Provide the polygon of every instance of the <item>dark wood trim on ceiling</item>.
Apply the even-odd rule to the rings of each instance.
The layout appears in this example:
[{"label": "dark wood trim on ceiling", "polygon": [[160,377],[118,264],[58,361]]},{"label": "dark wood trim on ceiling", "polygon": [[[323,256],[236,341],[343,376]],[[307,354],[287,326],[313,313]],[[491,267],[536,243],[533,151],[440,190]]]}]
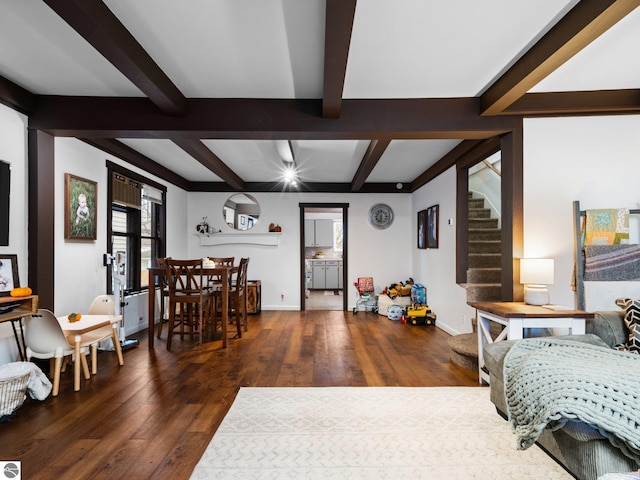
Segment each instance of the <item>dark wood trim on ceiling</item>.
[{"label": "dark wood trim on ceiling", "polygon": [[536,93],[528,93],[515,102],[505,110],[505,113],[527,116],[578,115],[601,115],[634,114],[640,113],[640,89],[623,89],[615,90]]},{"label": "dark wood trim on ceiling", "polygon": [[364,185],[367,179],[386,150],[391,140],[387,139],[383,140],[372,140],[369,145],[361,162],[351,182],[351,191],[359,191]]},{"label": "dark wood trim on ceiling", "polygon": [[326,0],[324,68],[322,113],[323,118],[339,118],[341,111],[342,97],[351,37],[356,7],[356,0]]},{"label": "dark wood trim on ceiling", "polygon": [[35,108],[36,96],[27,90],[10,81],[4,77],[0,76],[0,103],[21,113],[27,115],[31,114]]},{"label": "dark wood trim on ceiling", "polygon": [[188,99],[188,113],[182,117],[163,115],[145,98],[73,97],[39,96],[37,109],[31,117],[31,126],[57,136],[92,138],[119,138],[264,139],[309,140],[370,139],[481,139],[505,133],[517,127],[521,120],[521,116],[478,116],[479,100],[475,98],[396,99],[366,100],[344,100],[340,119],[325,119],[321,117],[321,100],[263,99]]},{"label": "dark wood trim on ceiling", "polygon": [[110,62],[135,85],[165,114],[174,115],[183,115],[186,111],[187,103],[184,96],[127,29],[101,0],[44,0],[44,2]]},{"label": "dark wood trim on ceiling", "polygon": [[119,141],[112,139],[96,138],[92,139],[86,138],[80,138],[80,140],[94,147],[118,158],[166,181],[185,190],[189,190],[190,182],[169,169],[161,165]]},{"label": "dark wood trim on ceiling", "polygon": [[468,152],[481,142],[479,140],[464,140],[446,154],[438,161],[415,179],[411,184],[410,189],[412,192],[417,190],[456,164],[459,158]]},{"label": "dark wood trim on ceiling", "polygon": [[496,81],[481,96],[481,115],[499,115],[534,86],[633,10],[640,4],[637,0],[582,0],[574,7]]},{"label": "dark wood trim on ceiling", "polygon": [[[405,184],[400,188],[397,187],[397,183],[387,183],[369,182],[364,184],[361,189],[357,191],[353,191],[350,183],[310,182],[301,183],[297,188],[288,186],[282,182],[245,182],[244,192],[295,192],[320,193],[411,193],[410,187]],[[222,182],[191,182],[188,191],[207,192],[231,192],[236,191],[227,184]]]},{"label": "dark wood trim on ceiling", "polygon": [[172,141],[187,153],[219,177],[230,186],[237,190],[245,190],[245,182],[236,174],[216,155],[200,140],[187,138],[177,138]]},{"label": "dark wood trim on ceiling", "polygon": [[456,162],[457,168],[468,168],[487,158],[500,150],[501,144],[501,140],[498,136],[477,142],[470,150],[459,157]]}]

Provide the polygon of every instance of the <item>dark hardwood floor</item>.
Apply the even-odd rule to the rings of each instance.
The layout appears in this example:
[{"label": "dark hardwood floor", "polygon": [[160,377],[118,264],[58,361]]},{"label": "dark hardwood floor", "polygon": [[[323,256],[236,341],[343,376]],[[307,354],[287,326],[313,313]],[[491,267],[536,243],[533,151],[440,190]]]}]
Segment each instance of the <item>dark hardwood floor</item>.
[{"label": "dark hardwood floor", "polygon": [[73,392],[72,367],[63,374],[59,396],[41,402],[29,399],[8,422],[0,423],[0,460],[21,460],[24,479],[92,479],[96,478],[161,479],[188,479],[241,386],[478,386],[477,373],[462,369],[450,363],[446,332],[431,326],[412,326],[390,321],[383,316],[362,312],[317,311],[297,312],[269,311],[249,318],[249,331],[240,339],[230,340],[228,348],[223,350],[220,341],[208,340],[200,350],[192,341],[175,337],[171,352],[166,351],[164,339],[156,342],[155,350],[149,350],[145,332],[139,332],[140,346],[126,351],[124,366],[118,367],[114,352],[99,352],[98,375],[83,383],[80,392]]}]

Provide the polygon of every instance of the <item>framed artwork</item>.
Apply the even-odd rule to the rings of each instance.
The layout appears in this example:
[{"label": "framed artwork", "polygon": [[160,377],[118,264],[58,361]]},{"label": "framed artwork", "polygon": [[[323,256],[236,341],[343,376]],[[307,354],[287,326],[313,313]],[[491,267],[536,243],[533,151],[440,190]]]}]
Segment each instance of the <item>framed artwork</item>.
[{"label": "framed artwork", "polygon": [[64,239],[96,240],[97,236],[97,183],[93,181],[65,173],[65,220]]},{"label": "framed artwork", "polygon": [[418,212],[417,217],[417,249],[426,249],[427,247],[426,235],[427,235],[426,229],[427,223],[427,210],[423,210]]},{"label": "framed artwork", "polygon": [[439,226],[439,205],[435,205],[427,208],[427,248],[438,248]]},{"label": "framed artwork", "polygon": [[0,296],[8,296],[13,288],[19,287],[19,280],[17,259],[17,255],[11,254],[0,254]]}]

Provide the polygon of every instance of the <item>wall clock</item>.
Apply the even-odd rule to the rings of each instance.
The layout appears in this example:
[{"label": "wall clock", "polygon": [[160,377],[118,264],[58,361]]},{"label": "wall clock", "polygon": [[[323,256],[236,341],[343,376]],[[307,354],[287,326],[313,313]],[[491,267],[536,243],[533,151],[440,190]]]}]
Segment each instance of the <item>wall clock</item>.
[{"label": "wall clock", "polygon": [[369,210],[368,214],[368,218],[369,224],[378,229],[385,229],[389,227],[392,223],[394,218],[393,210],[388,205],[384,204],[374,204]]}]

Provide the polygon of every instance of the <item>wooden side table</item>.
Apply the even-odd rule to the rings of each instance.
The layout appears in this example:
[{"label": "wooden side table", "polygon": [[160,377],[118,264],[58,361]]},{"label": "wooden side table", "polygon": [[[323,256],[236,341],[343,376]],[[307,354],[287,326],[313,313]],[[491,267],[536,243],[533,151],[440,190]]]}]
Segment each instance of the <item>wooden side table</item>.
[{"label": "wooden side table", "polygon": [[[483,348],[485,344],[505,340],[522,339],[526,328],[569,328],[572,335],[585,334],[585,319],[594,318],[595,314],[579,310],[569,309],[562,307],[555,308],[529,305],[522,302],[474,302],[469,305],[477,309],[478,361],[479,379],[480,383],[489,383],[489,376],[484,367]],[[504,330],[494,340],[490,333],[490,320],[505,326]]]},{"label": "wooden side table", "polygon": [[256,314],[261,312],[261,280],[247,280],[247,314]]},{"label": "wooden side table", "polygon": [[[26,358],[24,339],[24,334],[22,326],[22,318],[37,313],[38,307],[38,295],[28,295],[30,296],[18,297],[4,296],[0,297],[0,323],[7,321],[11,321],[16,342],[21,360],[25,362]],[[20,333],[19,337],[16,327],[16,322],[18,322]]]}]

